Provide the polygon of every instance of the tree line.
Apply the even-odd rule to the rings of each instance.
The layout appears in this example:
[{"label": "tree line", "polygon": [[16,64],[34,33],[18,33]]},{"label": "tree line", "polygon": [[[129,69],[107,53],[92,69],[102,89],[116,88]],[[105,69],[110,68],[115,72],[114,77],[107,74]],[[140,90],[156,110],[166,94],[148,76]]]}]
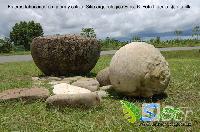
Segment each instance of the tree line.
[{"label": "tree line", "polygon": [[[30,51],[30,47],[32,40],[36,37],[45,35],[44,34],[43,29],[40,23],[37,23],[33,21],[25,22],[27,21],[22,21],[18,23],[16,23],[12,28],[9,37],[10,38],[6,37],[4,39],[0,39],[0,53],[8,53],[13,50],[17,50],[17,47],[21,47],[23,50]],[[110,49],[118,49],[126,44],[130,42],[135,42],[142,41],[141,37],[139,36],[133,36],[131,40],[122,42],[117,40],[113,38],[108,37],[102,40],[101,39],[97,40],[99,41],[101,45],[103,50]],[[80,35],[85,37],[96,38],[96,34],[94,28],[82,28]],[[161,41],[159,36],[158,36],[154,39],[152,39],[148,41],[149,43],[159,47],[158,45],[163,45],[167,43]],[[196,38],[197,41],[199,39],[200,31],[200,26],[195,26],[192,31],[192,36]],[[175,40],[169,41],[168,42],[174,43],[174,41],[178,42],[179,38],[183,32],[184,31],[178,30],[177,30],[173,32],[175,33],[173,34],[177,36],[177,39]]]}]

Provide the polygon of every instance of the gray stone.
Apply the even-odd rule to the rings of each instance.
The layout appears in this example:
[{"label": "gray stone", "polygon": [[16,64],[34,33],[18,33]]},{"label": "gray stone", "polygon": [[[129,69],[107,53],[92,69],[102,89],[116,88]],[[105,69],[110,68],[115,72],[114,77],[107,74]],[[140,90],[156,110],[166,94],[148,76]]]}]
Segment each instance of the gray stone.
[{"label": "gray stone", "polygon": [[48,105],[59,106],[63,107],[68,106],[86,106],[90,107],[93,106],[98,105],[100,104],[100,100],[101,100],[99,96],[95,93],[83,93],[81,94],[72,94],[54,95],[52,96],[47,99],[46,102]]},{"label": "gray stone", "polygon": [[64,81],[63,80],[61,81],[55,81],[49,82],[49,84],[54,85],[60,84],[61,83],[65,83],[70,84],[70,81],[66,81],[68,80]]},{"label": "gray stone", "polygon": [[70,84],[77,81],[78,80],[85,77],[80,76],[75,76],[73,77],[62,77],[62,80],[54,81],[49,82],[49,84],[54,85],[62,83],[65,83]]},{"label": "gray stone", "polygon": [[32,81],[38,81],[39,79],[39,77],[32,77]]},{"label": "gray stone", "polygon": [[49,93],[48,89],[40,88],[23,88],[21,89],[12,89],[6,90],[1,93],[0,94],[0,101],[12,100],[16,99],[31,100],[44,99],[48,98],[49,94]]},{"label": "gray stone", "polygon": [[154,95],[154,94],[158,94],[164,92],[168,85],[170,80],[170,72],[168,63],[162,55],[159,50],[154,47],[153,45],[147,44],[143,42],[135,42],[128,44],[118,50],[113,57],[110,64],[109,70],[110,72],[109,77],[112,85],[115,90],[123,94],[130,96],[135,96],[150,97]]},{"label": "gray stone", "polygon": [[42,81],[61,81],[62,79],[62,78],[50,76],[46,76],[44,77],[40,77],[39,80]]},{"label": "gray stone", "polygon": [[37,77],[32,77],[32,81],[33,79],[34,83],[37,83],[39,81],[49,81],[49,84],[54,85],[62,83],[66,83],[70,84],[82,78],[85,78],[81,76],[67,77],[62,76],[58,77],[48,76],[44,76],[46,77],[39,77],[41,78]]},{"label": "gray stone", "polygon": [[80,87],[85,88],[93,92],[98,90],[99,86],[99,82],[95,79],[91,78],[84,78],[80,79],[77,81],[73,83],[72,84],[72,85]]},{"label": "gray stone", "polygon": [[48,83],[48,84],[52,85],[56,85],[60,83],[59,81],[53,81]]},{"label": "gray stone", "polygon": [[96,91],[96,92],[99,96],[101,98],[105,98],[109,97],[109,93],[105,91],[99,90],[101,91]]},{"label": "gray stone", "polygon": [[63,79],[59,77],[48,77],[47,80],[52,81],[61,81]]},{"label": "gray stone", "polygon": [[109,67],[108,67],[104,69],[99,72],[98,73],[96,77],[97,81],[99,82],[100,86],[104,86],[112,84],[110,83],[109,74]]},{"label": "gray stone", "polygon": [[61,80],[64,81],[71,83],[70,84],[80,79],[85,78],[81,76],[75,76],[73,77],[66,77]]},{"label": "gray stone", "polygon": [[109,85],[105,86],[98,88],[103,91],[105,91],[113,89],[113,86],[112,85]]}]

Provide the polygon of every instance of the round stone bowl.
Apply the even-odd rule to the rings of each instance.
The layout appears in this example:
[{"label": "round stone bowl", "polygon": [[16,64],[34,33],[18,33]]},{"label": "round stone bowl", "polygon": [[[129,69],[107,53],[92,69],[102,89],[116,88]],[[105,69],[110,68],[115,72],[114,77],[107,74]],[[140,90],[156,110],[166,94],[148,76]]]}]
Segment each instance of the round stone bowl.
[{"label": "round stone bowl", "polygon": [[99,42],[95,39],[91,38],[88,38],[76,35],[56,35],[52,36],[38,37],[34,39],[31,45],[31,54],[35,63],[40,70],[46,75],[54,75],[58,76],[72,74],[84,74],[90,72],[94,67],[100,56],[100,46]]}]

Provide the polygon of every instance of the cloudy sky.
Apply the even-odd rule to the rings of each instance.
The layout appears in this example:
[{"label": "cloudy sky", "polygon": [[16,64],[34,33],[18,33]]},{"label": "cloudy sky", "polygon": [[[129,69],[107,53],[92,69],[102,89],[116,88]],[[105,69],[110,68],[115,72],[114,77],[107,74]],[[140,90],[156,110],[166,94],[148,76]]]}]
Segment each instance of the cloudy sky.
[{"label": "cloudy sky", "polygon": [[[54,34],[67,34],[69,33],[76,34],[80,33],[81,29],[85,27],[91,27],[95,29],[98,38],[112,37],[117,38],[123,37],[130,36],[139,32],[157,33],[161,33],[168,32],[176,30],[187,30],[191,28],[196,25],[200,25],[200,0],[0,0],[0,36],[8,36],[10,31],[12,27],[16,22],[33,20],[40,23],[43,27],[45,35]],[[148,4],[157,6],[176,5],[189,5],[192,7],[189,9],[157,9],[143,9],[145,8],[139,9],[106,9],[86,9],[84,5],[102,5],[106,6],[111,5],[115,6],[118,5],[128,5],[126,6],[134,5],[148,5]],[[73,5],[84,6],[84,8],[74,9],[18,9],[8,8],[8,5],[12,6],[21,5],[39,5],[44,6],[51,5],[55,6],[66,5],[66,6]]]}]

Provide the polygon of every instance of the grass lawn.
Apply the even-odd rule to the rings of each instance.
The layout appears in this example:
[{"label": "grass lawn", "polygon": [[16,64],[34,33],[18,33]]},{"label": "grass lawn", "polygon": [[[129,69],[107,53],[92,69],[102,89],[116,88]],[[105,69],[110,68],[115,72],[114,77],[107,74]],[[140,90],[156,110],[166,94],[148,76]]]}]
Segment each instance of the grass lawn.
[{"label": "grass lawn", "polygon": [[[120,101],[123,98],[119,97],[105,99],[100,106],[90,109],[73,108],[57,109],[59,108],[47,109],[45,103],[39,101],[34,103],[11,101],[13,102],[0,103],[0,130],[3,131],[51,131],[82,131],[86,132],[91,131],[112,131],[116,132],[125,131],[153,131],[166,132],[175,131],[179,132],[188,131],[198,132],[200,129],[200,81],[200,53],[196,50],[192,51],[163,52],[163,53],[170,65],[171,75],[171,82],[166,92],[168,97],[159,101],[163,105],[170,105],[176,107],[191,107],[193,111],[193,115],[187,118],[192,121],[192,127],[183,126],[181,127],[154,127],[150,126],[146,127],[139,127],[139,122],[131,124],[124,118]],[[34,64],[33,62],[22,62],[18,63],[10,63],[0,64],[0,91],[13,88],[27,88],[32,87],[31,77],[40,75],[42,74]],[[112,56],[105,56],[100,58],[96,66],[91,72],[95,73],[109,65]],[[131,99],[140,108],[144,100]],[[43,85],[49,89],[53,89],[48,85]]]},{"label": "grass lawn", "polygon": [[30,55],[32,53],[29,51],[13,51],[9,53],[0,53],[0,56],[6,56],[19,55]]}]

